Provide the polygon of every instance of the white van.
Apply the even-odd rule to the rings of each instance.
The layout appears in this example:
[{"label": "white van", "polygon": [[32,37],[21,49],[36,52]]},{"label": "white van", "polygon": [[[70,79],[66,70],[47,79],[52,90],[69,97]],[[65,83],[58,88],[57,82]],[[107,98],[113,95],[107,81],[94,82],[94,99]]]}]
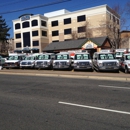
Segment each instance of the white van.
[{"label": "white van", "polygon": [[26,54],[21,54],[13,53],[12,55],[11,53],[7,59],[6,57],[7,61],[6,59],[5,63],[3,67],[7,69],[12,68],[20,68],[20,61],[21,61],[25,58]]},{"label": "white van", "polygon": [[130,73],[130,53],[126,53],[128,54],[123,54],[122,58],[121,59],[121,69],[123,69],[125,73]]},{"label": "white van", "polygon": [[119,61],[115,58],[115,54],[112,52],[109,51],[111,50],[102,50],[99,52],[95,52],[93,56],[93,67],[98,71],[112,71],[119,72]]},{"label": "white van", "polygon": [[61,53],[57,53],[55,56],[55,59],[53,61],[53,69],[67,69],[71,70],[72,68],[72,64],[73,58],[72,60],[71,56],[69,52],[59,52]]},{"label": "white van", "polygon": [[53,63],[53,59],[55,58],[55,54],[53,53],[43,53],[38,56],[36,61],[35,62],[35,68],[38,69],[52,69]]},{"label": "white van", "polygon": [[89,70],[93,71],[92,59],[91,58],[89,53],[87,52],[77,52],[79,53],[75,53],[74,60],[72,61],[74,61],[73,65],[73,69],[76,70]]},{"label": "white van", "polygon": [[120,60],[125,52],[126,52],[126,49],[115,49],[115,58]]},{"label": "white van", "polygon": [[25,59],[20,62],[20,68],[34,68],[35,67],[35,63],[36,57],[39,55],[37,54],[29,54],[31,55],[28,55],[24,58]]}]

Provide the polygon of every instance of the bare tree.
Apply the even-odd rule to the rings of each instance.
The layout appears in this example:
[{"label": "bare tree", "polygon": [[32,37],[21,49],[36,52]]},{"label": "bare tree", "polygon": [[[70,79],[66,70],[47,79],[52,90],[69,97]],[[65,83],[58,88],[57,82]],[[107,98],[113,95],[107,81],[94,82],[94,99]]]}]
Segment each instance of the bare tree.
[{"label": "bare tree", "polygon": [[72,39],[78,39],[78,35],[76,31],[72,31],[71,35]]},{"label": "bare tree", "polygon": [[[128,1],[125,6],[125,17],[126,15],[128,22],[130,19],[130,1]],[[130,29],[130,23],[129,22],[125,25],[127,28],[128,29]]]},{"label": "bare tree", "polygon": [[106,20],[101,20],[99,26],[100,26],[98,30],[99,32],[100,30],[101,36],[103,36],[105,35],[109,37],[113,48],[120,48],[120,47],[122,43],[121,34],[120,35],[121,29],[122,31],[125,27],[127,22],[126,16],[125,18],[126,12],[126,4],[124,7],[119,5],[118,3],[117,5],[115,5],[113,6],[111,12],[112,10],[112,13],[119,16],[120,20],[113,15],[113,17],[112,15],[110,20],[109,18]]},{"label": "bare tree", "polygon": [[105,21],[107,20],[103,20],[101,21],[100,22],[98,30],[97,28],[97,33],[100,33],[100,36],[108,36],[110,38],[111,44],[113,49],[118,48],[119,48],[120,44],[120,39],[121,41],[120,37],[119,28],[119,24],[116,23],[118,22],[114,22],[109,20]]},{"label": "bare tree", "polygon": [[72,39],[86,38],[88,38],[92,37],[92,30],[88,27],[90,27],[90,23],[87,21],[79,27],[78,26],[78,30],[76,31],[72,31],[71,35]]}]

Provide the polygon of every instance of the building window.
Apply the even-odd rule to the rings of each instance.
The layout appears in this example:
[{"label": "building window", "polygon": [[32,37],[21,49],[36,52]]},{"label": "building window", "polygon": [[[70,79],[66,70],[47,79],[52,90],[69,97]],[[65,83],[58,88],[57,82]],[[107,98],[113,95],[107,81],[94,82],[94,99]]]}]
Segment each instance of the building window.
[{"label": "building window", "polygon": [[64,19],[64,26],[66,24],[70,24],[71,22],[71,18],[66,18],[68,19]]},{"label": "building window", "polygon": [[32,26],[37,26],[38,24],[38,20],[34,20],[30,23],[32,23]]},{"label": "building window", "polygon": [[113,22],[115,22],[115,17],[113,15]]},{"label": "building window", "polygon": [[109,14],[110,18],[111,21],[111,14]]},{"label": "building window", "polygon": [[16,48],[21,48],[21,43],[16,43]]},{"label": "building window", "polygon": [[15,24],[15,29],[20,29],[20,23],[16,23],[18,24]]},{"label": "building window", "polygon": [[39,41],[33,41],[33,46],[39,46]]},{"label": "building window", "polygon": [[80,27],[78,27],[78,33],[86,32],[86,27],[84,26]]},{"label": "building window", "polygon": [[56,31],[52,31],[52,36],[58,36],[59,35],[59,31],[58,30]]},{"label": "building window", "polygon": [[57,26],[58,26],[58,21],[52,21],[51,23],[52,27]]},{"label": "building window", "polygon": [[64,35],[71,34],[71,28],[69,29],[64,29]]},{"label": "building window", "polygon": [[23,33],[23,43],[24,47],[28,47],[26,46],[30,47],[30,32],[27,32]]},{"label": "building window", "polygon": [[51,41],[54,42],[59,42],[59,40],[53,40],[55,41]]},{"label": "building window", "polygon": [[42,31],[42,36],[46,36],[47,38],[47,31]]},{"label": "building window", "polygon": [[86,16],[84,15],[80,16],[77,17],[77,22],[87,21],[86,20]]},{"label": "building window", "polygon": [[41,21],[41,26],[42,26],[46,27],[47,25],[46,21]]},{"label": "building window", "polygon": [[28,21],[22,23],[22,28],[26,28],[31,26],[30,25]]},{"label": "building window", "polygon": [[21,33],[17,33],[19,34],[15,34],[16,39],[21,38]]},{"label": "building window", "polygon": [[32,31],[32,36],[38,36],[38,31]]},{"label": "building window", "polygon": [[119,26],[119,19],[117,19],[117,23]]}]

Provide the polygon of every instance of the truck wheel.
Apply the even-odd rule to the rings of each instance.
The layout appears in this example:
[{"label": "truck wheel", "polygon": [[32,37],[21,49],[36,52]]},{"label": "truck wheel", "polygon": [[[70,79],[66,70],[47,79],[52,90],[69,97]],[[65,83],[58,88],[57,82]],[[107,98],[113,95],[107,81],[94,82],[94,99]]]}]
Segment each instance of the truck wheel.
[{"label": "truck wheel", "polygon": [[125,73],[127,74],[129,72],[127,66],[125,66]]}]

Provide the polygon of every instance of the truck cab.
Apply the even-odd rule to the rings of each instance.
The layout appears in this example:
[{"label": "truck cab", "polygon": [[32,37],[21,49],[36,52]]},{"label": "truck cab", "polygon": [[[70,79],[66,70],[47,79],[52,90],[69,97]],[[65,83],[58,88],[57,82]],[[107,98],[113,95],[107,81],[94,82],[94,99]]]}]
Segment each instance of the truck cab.
[{"label": "truck cab", "polygon": [[23,68],[34,68],[35,67],[35,63],[36,57],[39,55],[37,54],[32,54],[28,55],[24,58],[25,59],[20,62],[20,66],[21,70]]},{"label": "truck cab", "polygon": [[0,68],[2,69],[5,63],[6,59],[7,58],[2,58],[4,57],[0,55]]},{"label": "truck cab", "polygon": [[93,71],[93,69],[92,60],[90,54],[87,52],[77,52],[79,53],[75,53],[74,59],[73,62],[74,60],[73,66],[74,70],[89,70]]},{"label": "truck cab", "polygon": [[115,49],[115,58],[121,60],[121,59],[123,55],[126,51],[126,49]]},{"label": "truck cab", "polygon": [[129,73],[130,71],[130,53],[126,53],[128,54],[124,54],[121,59],[121,69],[123,69],[125,73]]},{"label": "truck cab", "polygon": [[9,54],[9,57],[5,58],[7,59],[5,62],[3,67],[7,69],[12,68],[20,68],[20,61],[21,61],[25,58],[26,54],[19,54],[15,53],[13,54]]},{"label": "truck cab", "polygon": [[66,52],[60,52],[62,53],[57,53],[55,56],[55,58],[53,62],[53,69],[67,69],[71,70],[72,68],[72,62],[73,58],[72,60],[70,53]]},{"label": "truck cab", "polygon": [[93,56],[93,65],[94,69],[96,69],[98,71],[112,71],[119,72],[119,61],[115,58],[115,54],[112,52],[109,51],[111,50],[102,50],[99,52],[95,52]]},{"label": "truck cab", "polygon": [[53,63],[53,59],[55,58],[55,54],[53,53],[43,53],[38,56],[36,61],[35,62],[35,68],[38,69],[52,69]]}]

